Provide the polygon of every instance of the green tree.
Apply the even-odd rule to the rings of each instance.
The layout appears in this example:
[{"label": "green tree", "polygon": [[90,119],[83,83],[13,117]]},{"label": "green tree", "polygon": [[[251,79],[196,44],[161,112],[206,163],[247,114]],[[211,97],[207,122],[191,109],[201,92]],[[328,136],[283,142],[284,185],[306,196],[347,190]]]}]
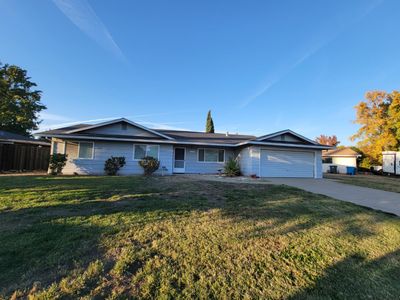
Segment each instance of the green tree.
[{"label": "green tree", "polygon": [[211,110],[209,110],[207,115],[206,126],[206,133],[214,133],[214,125],[213,120],[211,114]]},{"label": "green tree", "polygon": [[38,119],[38,113],[47,108],[40,102],[41,96],[41,91],[32,89],[37,86],[34,82],[30,81],[30,77],[27,76],[27,71],[15,65],[0,64],[0,129],[24,135],[29,135],[30,131],[38,129],[40,122]]},{"label": "green tree", "polygon": [[357,146],[367,157],[371,164],[377,164],[381,163],[382,155],[382,151],[387,150],[398,150],[400,143],[400,99],[399,92],[395,91],[391,93],[387,93],[383,91],[373,91],[365,93],[365,101],[361,101],[356,107],[356,118],[355,123],[362,125],[357,132],[350,138],[353,140],[358,140]]}]

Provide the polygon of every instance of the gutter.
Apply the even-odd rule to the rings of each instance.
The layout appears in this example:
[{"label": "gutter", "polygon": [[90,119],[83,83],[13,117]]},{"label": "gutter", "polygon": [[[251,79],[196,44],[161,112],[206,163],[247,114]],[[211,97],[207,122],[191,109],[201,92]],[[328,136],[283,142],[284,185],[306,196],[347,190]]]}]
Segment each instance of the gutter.
[{"label": "gutter", "polygon": [[236,145],[238,146],[247,145],[274,146],[278,146],[296,148],[300,148],[317,149],[326,150],[324,149],[329,149],[333,148],[331,146],[321,145],[301,145],[297,144],[281,143],[277,143],[261,142],[253,141],[249,141],[247,142],[243,142]]},{"label": "gutter", "polygon": [[121,142],[141,142],[149,144],[149,143],[166,144],[192,145],[196,145],[205,146],[203,145],[222,147],[237,147],[237,144],[227,144],[213,143],[191,142],[184,141],[168,140],[163,140],[135,139],[115,138],[99,137],[95,137],[75,135],[67,135],[57,134],[53,135],[53,134],[49,135],[35,134],[37,136],[53,137],[57,138],[68,139],[91,140],[99,140]]},{"label": "gutter", "polygon": [[99,137],[93,137],[89,136],[56,134],[43,135],[39,133],[34,135],[39,136],[52,137],[66,139],[91,140],[96,140],[128,142],[133,142],[154,143],[163,144],[186,145],[208,146],[223,147],[237,147],[249,145],[272,146],[277,146],[295,148],[320,149],[330,149],[333,147],[322,145],[305,145],[282,143],[274,143],[251,141],[247,141],[235,144],[208,143],[200,142],[194,142],[171,140],[159,140],[137,139],[121,138]]},{"label": "gutter", "polygon": [[20,140],[10,139],[4,140],[0,139],[0,143],[7,144],[12,144],[16,143],[23,144],[32,144],[44,146],[49,146],[52,144],[45,142],[38,141]]}]

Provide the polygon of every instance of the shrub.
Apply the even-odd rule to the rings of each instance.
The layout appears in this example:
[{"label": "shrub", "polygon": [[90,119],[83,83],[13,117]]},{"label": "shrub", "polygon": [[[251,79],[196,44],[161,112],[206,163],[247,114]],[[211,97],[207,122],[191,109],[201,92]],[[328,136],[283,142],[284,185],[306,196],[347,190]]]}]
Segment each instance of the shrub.
[{"label": "shrub", "polygon": [[126,164],[125,157],[115,157],[111,156],[110,158],[105,161],[104,171],[105,171],[107,175],[116,175],[119,170]]},{"label": "shrub", "polygon": [[225,175],[230,177],[239,176],[240,174],[240,167],[236,159],[231,158],[225,163],[224,167],[224,171]]},{"label": "shrub", "polygon": [[51,171],[51,174],[54,175],[61,174],[62,172],[62,170],[66,164],[67,159],[67,155],[65,154],[56,153],[51,155],[50,156],[49,167]]},{"label": "shrub", "polygon": [[139,165],[144,169],[144,175],[148,176],[149,175],[153,174],[159,168],[160,164],[159,160],[148,156],[149,157],[145,157],[139,161]]}]

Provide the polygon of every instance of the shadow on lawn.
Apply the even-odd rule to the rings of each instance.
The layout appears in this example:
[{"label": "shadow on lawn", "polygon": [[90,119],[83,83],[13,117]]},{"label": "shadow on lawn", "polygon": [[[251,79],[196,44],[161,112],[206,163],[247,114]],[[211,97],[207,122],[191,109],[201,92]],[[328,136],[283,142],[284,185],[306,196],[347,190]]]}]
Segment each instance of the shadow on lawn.
[{"label": "shadow on lawn", "polygon": [[[245,233],[244,238],[252,237],[253,235],[258,236],[265,231],[273,230],[277,234],[283,234],[296,233],[329,223],[334,222],[340,229],[338,235],[343,236],[343,235],[356,236],[360,238],[366,238],[375,235],[376,233],[372,225],[376,225],[390,218],[396,219],[396,217],[382,213],[378,213],[372,210],[358,206],[353,204],[332,199],[328,197],[311,193],[298,189],[290,187],[281,187],[275,186],[267,190],[262,195],[255,193],[249,193],[251,198],[247,205],[242,205],[240,200],[247,196],[240,190],[235,189],[227,192],[227,201],[228,205],[224,207],[223,213],[227,216],[243,221],[249,220],[256,221],[263,221],[267,219],[272,220],[267,224],[262,224],[256,229]],[[361,224],[367,220],[371,226],[367,227]]]},{"label": "shadow on lawn", "polygon": [[[146,192],[149,188],[137,186],[133,188],[122,188],[117,185],[114,190],[100,186],[88,188],[74,196],[80,200],[75,203],[62,203],[25,208],[0,210],[0,295],[6,295],[16,289],[23,289],[30,288],[37,278],[41,277],[41,283],[45,286],[62,278],[69,271],[75,267],[80,266],[84,268],[91,262],[97,258],[101,259],[105,254],[99,243],[102,236],[115,234],[135,224],[157,222],[166,218],[186,214],[196,210],[206,211],[211,208],[204,196],[194,194],[189,199],[185,199],[186,192],[182,195],[167,188],[161,193],[155,189],[151,192]],[[125,219],[124,223],[118,224],[119,215],[126,216],[130,215],[134,217]],[[89,200],[93,195],[106,199]],[[65,200],[62,194],[57,200]],[[59,187],[60,194],[66,190]],[[49,186],[50,192],[57,189]],[[74,198],[68,195],[68,199]]]},{"label": "shadow on lawn", "polygon": [[[355,217],[361,214],[366,214],[371,222],[378,223],[385,220],[385,214],[371,213],[366,209],[289,187],[248,185],[189,181],[174,185],[164,183],[158,188],[148,188],[147,183],[153,187],[164,179],[146,182],[141,179],[132,186],[126,186],[127,178],[106,179],[93,177],[94,180],[84,179],[90,184],[84,184],[78,179],[49,179],[45,184],[51,190],[85,189],[74,196],[66,196],[69,200],[78,197],[77,202],[0,211],[0,294],[7,294],[14,289],[29,288],[37,277],[42,278],[42,284],[46,285],[57,280],[63,276],[76,264],[85,266],[97,258],[101,258],[104,253],[99,244],[101,237],[106,234],[112,235],[137,222],[157,222],[172,216],[187,215],[194,211],[207,211],[211,209],[220,209],[223,216],[239,222],[261,222],[262,224],[246,232],[241,238],[246,239],[263,235],[273,228],[278,228],[276,234],[297,233],[342,217],[342,234],[356,235],[361,238],[374,235],[375,232],[360,225]],[[340,274],[336,277],[336,270],[345,269],[351,259],[351,274],[357,275],[357,268],[362,268],[362,262],[354,264],[354,258],[349,258],[326,272],[327,276],[320,280],[314,290],[324,289],[331,279],[336,279],[339,283],[331,286],[340,287]],[[119,215],[131,215],[137,217],[125,219],[123,224],[116,223]],[[365,265],[372,270],[381,266],[377,264]],[[116,216],[111,224],[106,216]],[[51,183],[56,184],[62,182],[62,186],[54,187]],[[395,258],[399,261],[399,253],[394,253]],[[33,183],[26,188],[35,188]],[[24,188],[24,183],[20,182],[20,188]],[[282,226],[287,223],[294,223],[289,226]],[[298,294],[300,298],[307,294]],[[96,218],[94,223],[91,217]]]},{"label": "shadow on lawn", "polygon": [[366,261],[363,257],[355,255],[348,257],[326,270],[324,276],[316,280],[314,285],[298,293],[289,299],[365,299],[399,299],[400,295],[400,249],[393,252],[371,261]]}]

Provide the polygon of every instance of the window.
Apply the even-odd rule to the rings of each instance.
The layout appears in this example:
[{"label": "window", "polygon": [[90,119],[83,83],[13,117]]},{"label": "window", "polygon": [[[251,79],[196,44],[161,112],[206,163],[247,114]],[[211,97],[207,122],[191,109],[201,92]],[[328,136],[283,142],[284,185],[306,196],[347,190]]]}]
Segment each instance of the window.
[{"label": "window", "polygon": [[332,157],[326,157],[322,158],[322,163],[331,164],[332,162]]},{"label": "window", "polygon": [[93,157],[93,145],[95,145],[91,142],[79,142],[78,151],[78,158],[83,159],[92,159]]},{"label": "window", "polygon": [[198,152],[198,161],[201,162],[224,162],[225,152],[225,150],[219,149],[199,149]]},{"label": "window", "polygon": [[134,160],[139,160],[147,156],[149,156],[158,159],[159,157],[159,146],[157,145],[134,145]]},{"label": "window", "polygon": [[57,154],[58,152],[58,142],[53,142],[53,154]]},{"label": "window", "polygon": [[56,154],[61,153],[59,154],[65,153],[65,142],[60,142],[54,141],[53,143],[53,147],[52,154]]},{"label": "window", "polygon": [[127,130],[127,123],[123,122],[121,124],[121,130]]}]

